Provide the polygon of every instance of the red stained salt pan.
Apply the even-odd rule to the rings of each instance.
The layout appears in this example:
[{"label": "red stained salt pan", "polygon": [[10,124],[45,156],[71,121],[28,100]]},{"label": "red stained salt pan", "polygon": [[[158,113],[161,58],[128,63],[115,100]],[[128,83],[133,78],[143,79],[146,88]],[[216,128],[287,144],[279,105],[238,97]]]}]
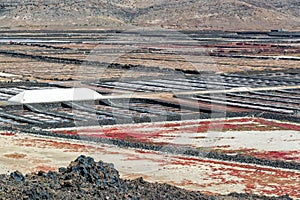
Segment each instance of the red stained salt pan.
[{"label": "red stained salt pan", "polygon": [[[175,133],[183,133],[187,132],[202,133],[206,132],[210,130],[229,131],[257,131],[280,130],[293,130],[300,131],[300,126],[298,125],[278,122],[270,121],[264,119],[254,118],[243,118],[239,119],[220,120],[210,121],[205,121],[195,122],[191,121],[185,122],[185,121],[176,123],[172,122],[163,124],[148,124],[121,126],[108,127],[90,128],[82,129],[79,131],[74,130],[54,131],[55,133],[73,135],[79,134],[82,135],[86,135],[92,137],[110,138],[124,140],[132,141],[149,142],[148,138],[157,138],[166,136],[166,134]],[[147,130],[153,128],[157,130]],[[157,128],[162,128],[158,131]]]}]

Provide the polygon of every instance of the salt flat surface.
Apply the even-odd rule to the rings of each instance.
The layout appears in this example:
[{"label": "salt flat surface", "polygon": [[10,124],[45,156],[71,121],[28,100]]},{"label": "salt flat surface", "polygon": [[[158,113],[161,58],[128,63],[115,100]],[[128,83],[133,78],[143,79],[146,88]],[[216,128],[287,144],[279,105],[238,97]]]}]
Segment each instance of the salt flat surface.
[{"label": "salt flat surface", "polygon": [[258,150],[271,151],[277,150],[278,151],[285,151],[300,150],[300,131],[284,130],[275,130],[273,131],[239,131],[217,132],[195,133],[181,133],[176,136],[176,133],[172,133],[173,139],[168,138],[167,141],[162,135],[162,137],[150,139],[154,142],[169,142],[173,144],[189,145],[197,147],[228,146],[228,149],[253,148]]}]

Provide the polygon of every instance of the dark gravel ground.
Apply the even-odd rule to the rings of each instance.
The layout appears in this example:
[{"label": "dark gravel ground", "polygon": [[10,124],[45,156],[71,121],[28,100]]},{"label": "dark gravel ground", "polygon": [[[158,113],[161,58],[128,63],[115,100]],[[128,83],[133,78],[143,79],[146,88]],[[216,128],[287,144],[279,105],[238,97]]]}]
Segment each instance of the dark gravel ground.
[{"label": "dark gravel ground", "polygon": [[241,194],[233,193],[226,196],[209,196],[196,192],[186,190],[166,184],[152,183],[147,182],[140,178],[133,180],[124,180],[119,177],[119,173],[112,164],[105,163],[101,161],[95,162],[93,158],[84,156],[79,156],[75,161],[71,162],[67,168],[59,168],[58,172],[49,171],[48,173],[42,172],[28,174],[24,176],[19,172],[14,172],[9,175],[0,175],[0,199],[73,199],[117,199],[126,199],[130,200],[147,199],[159,200],[162,199],[182,199],[186,200],[190,199],[225,200],[230,199],[234,200],[245,199],[267,199],[271,200],[276,199],[287,200],[292,199],[288,196],[276,197],[269,197],[246,194]]}]

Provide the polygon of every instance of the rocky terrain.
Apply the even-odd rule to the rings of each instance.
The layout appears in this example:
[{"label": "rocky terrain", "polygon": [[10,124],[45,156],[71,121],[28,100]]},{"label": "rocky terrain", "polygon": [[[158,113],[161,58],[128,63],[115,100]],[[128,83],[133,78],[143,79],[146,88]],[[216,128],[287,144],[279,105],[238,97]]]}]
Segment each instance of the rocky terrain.
[{"label": "rocky terrain", "polygon": [[271,197],[243,194],[232,193],[227,196],[214,196],[214,197],[202,194],[198,192],[189,191],[166,184],[150,183],[145,181],[141,178],[133,180],[124,180],[119,177],[119,173],[112,164],[105,163],[101,161],[95,162],[93,158],[81,155],[75,161],[71,162],[67,168],[61,167],[57,172],[53,171],[45,172],[41,171],[37,173],[28,174],[24,176],[18,171],[11,173],[10,176],[5,175],[1,175],[0,184],[0,198],[3,199],[132,199],[206,199],[268,199],[272,200],[278,199],[287,200],[292,199],[287,196],[277,197]]},{"label": "rocky terrain", "polygon": [[125,1],[121,0],[107,1],[108,0],[94,1],[90,0],[86,1],[78,0],[72,1],[68,0],[60,1],[56,0],[52,1],[22,1],[17,0],[4,2],[0,4],[0,23],[2,28],[19,28],[46,29],[52,27],[77,28],[108,28],[121,29],[126,27],[139,26],[155,26],[167,28],[181,29],[234,30],[264,30],[277,29],[298,30],[300,22],[299,15],[299,1],[295,0],[274,1],[268,0],[261,1],[255,0],[239,0],[207,1],[189,0],[179,1],[175,0],[165,1],[159,1],[155,0],[149,1],[144,0],[140,1]]}]

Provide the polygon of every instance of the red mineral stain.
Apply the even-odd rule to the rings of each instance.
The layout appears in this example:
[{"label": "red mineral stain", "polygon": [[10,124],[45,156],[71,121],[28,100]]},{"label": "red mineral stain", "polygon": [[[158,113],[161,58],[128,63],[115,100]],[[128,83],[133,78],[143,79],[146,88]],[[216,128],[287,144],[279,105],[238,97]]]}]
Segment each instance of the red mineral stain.
[{"label": "red mineral stain", "polygon": [[15,133],[8,132],[6,133],[0,133],[1,136],[15,136]]},{"label": "red mineral stain", "polygon": [[41,171],[46,172],[53,171],[57,171],[57,168],[55,167],[43,165],[38,165],[40,166],[35,167],[33,171],[33,172],[37,172]]},{"label": "red mineral stain", "polygon": [[252,156],[265,159],[272,160],[279,160],[296,161],[300,161],[300,152],[298,151],[265,151],[261,152],[252,152],[248,154],[251,156]]},{"label": "red mineral stain", "polygon": [[12,153],[10,154],[4,154],[4,156],[8,158],[21,159],[25,158],[27,155],[25,154],[16,153]]}]

